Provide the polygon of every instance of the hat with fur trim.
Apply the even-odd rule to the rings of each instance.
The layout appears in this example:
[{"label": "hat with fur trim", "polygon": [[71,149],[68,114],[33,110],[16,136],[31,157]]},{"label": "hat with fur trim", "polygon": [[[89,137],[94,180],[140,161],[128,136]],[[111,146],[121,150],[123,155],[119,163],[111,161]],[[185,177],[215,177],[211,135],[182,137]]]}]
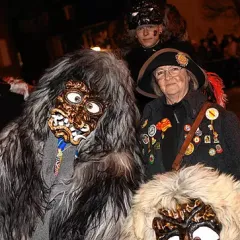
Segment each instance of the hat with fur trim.
[{"label": "hat with fur trim", "polygon": [[135,29],[140,26],[143,25],[155,25],[162,24],[164,15],[164,6],[161,6],[155,2],[151,0],[141,0],[143,1],[139,1],[134,5],[133,5],[131,10],[129,14],[128,15],[128,25],[130,30]]},{"label": "hat with fur trim", "polygon": [[155,69],[161,66],[169,66],[169,65],[182,67],[191,72],[196,78],[198,82],[199,86],[199,88],[203,86],[205,83],[207,78],[205,73],[204,70],[195,63],[188,54],[173,48],[166,48],[158,51],[153,54],[144,64],[140,70],[138,77],[138,85],[136,90],[141,94],[148,97],[154,98],[158,97],[157,96],[154,91],[152,85],[152,74]]}]

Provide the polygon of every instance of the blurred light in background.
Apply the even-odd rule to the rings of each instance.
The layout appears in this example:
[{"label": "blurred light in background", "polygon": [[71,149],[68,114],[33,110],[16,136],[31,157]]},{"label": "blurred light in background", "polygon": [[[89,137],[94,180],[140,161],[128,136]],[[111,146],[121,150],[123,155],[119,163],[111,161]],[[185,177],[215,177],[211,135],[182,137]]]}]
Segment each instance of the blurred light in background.
[{"label": "blurred light in background", "polygon": [[97,51],[101,51],[101,48],[99,47],[91,47],[92,50]]}]

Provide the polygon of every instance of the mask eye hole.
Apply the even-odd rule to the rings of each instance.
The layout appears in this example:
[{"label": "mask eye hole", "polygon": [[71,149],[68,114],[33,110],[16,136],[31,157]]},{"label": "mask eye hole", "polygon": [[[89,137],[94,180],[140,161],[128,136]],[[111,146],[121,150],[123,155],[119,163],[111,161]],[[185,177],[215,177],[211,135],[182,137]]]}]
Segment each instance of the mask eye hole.
[{"label": "mask eye hole", "polygon": [[212,229],[206,226],[202,226],[204,227],[200,227],[193,232],[193,240],[219,240],[220,238],[220,236]]},{"label": "mask eye hole", "polygon": [[173,236],[169,238],[167,239],[169,240],[180,240],[179,236]]},{"label": "mask eye hole", "polygon": [[74,104],[78,104],[82,101],[82,97],[79,93],[73,92],[71,92],[66,95],[66,99],[70,102]]},{"label": "mask eye hole", "polygon": [[88,102],[87,101],[86,106],[87,111],[93,114],[96,114],[100,112],[101,110],[102,112],[102,110],[101,106],[94,102]]}]

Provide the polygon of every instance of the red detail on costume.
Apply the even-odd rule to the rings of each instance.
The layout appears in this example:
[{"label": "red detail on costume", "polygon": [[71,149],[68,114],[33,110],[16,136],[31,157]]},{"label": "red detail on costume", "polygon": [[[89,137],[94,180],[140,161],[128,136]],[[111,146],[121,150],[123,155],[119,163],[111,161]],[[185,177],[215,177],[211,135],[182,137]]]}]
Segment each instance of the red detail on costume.
[{"label": "red detail on costume", "polygon": [[227,97],[223,90],[225,86],[224,85],[223,80],[215,73],[210,72],[206,72],[207,76],[208,79],[213,89],[213,92],[215,97],[218,104],[225,108],[227,100]]}]

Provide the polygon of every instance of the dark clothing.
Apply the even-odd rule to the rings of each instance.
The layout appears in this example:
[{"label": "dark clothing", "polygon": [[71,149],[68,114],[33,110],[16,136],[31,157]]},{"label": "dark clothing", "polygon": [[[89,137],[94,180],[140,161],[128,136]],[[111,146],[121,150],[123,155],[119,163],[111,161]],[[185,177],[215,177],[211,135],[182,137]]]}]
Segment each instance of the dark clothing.
[{"label": "dark clothing", "polygon": [[170,120],[172,127],[169,128],[164,134],[164,138],[162,142],[162,146],[163,164],[165,168],[167,171],[171,170],[171,167],[174,160],[176,156],[178,149],[178,139],[180,138],[180,134],[182,133],[183,126],[183,122],[186,116],[186,111],[182,103],[182,102],[172,105],[168,105],[164,103],[163,110],[165,117],[166,118]]},{"label": "dark clothing", "polygon": [[[206,100],[206,96],[198,91],[190,91],[187,95],[181,102],[177,108],[180,108],[180,115],[185,117],[178,121],[182,121],[181,125],[181,130],[177,130],[175,134],[171,132],[171,128],[176,128],[176,120],[166,112],[164,105],[164,97],[158,98],[147,104],[144,110],[142,120],[141,133],[143,150],[144,154],[144,158],[147,164],[147,177],[151,178],[154,174],[161,173],[171,170],[171,165],[182,145],[188,132],[203,104]],[[236,178],[240,179],[240,122],[235,114],[226,110],[217,104],[213,103],[211,107],[217,117],[215,120],[211,120],[205,115],[191,142],[191,147],[189,153],[183,157],[182,166],[193,165],[198,163],[202,163],[215,168],[225,173],[232,173]],[[186,117],[181,109],[182,106],[185,109]],[[176,141],[178,144],[175,148]]]},{"label": "dark clothing", "polygon": [[2,82],[0,82],[0,104],[1,114],[2,112],[0,119],[0,130],[8,124],[9,122],[13,120],[21,114],[23,107],[24,102],[24,98],[22,95],[10,92],[10,85]]},{"label": "dark clothing", "polygon": [[[199,62],[197,58],[193,48],[190,42],[186,41],[168,41],[164,43],[159,43],[152,48],[144,48],[141,46],[132,49],[124,58],[124,59],[127,63],[131,73],[131,75],[136,85],[137,85],[137,81],[139,72],[141,68],[145,62],[150,57],[157,51],[164,48],[174,48],[184,52],[188,54],[194,61],[198,63]],[[137,100],[137,104],[141,113],[142,113],[145,105],[149,102],[153,100],[152,98],[149,98],[142,95],[136,92],[135,95]]]},{"label": "dark clothing", "polygon": [[[161,49],[161,44],[157,44],[155,47],[151,48],[144,48],[142,47],[134,48],[125,56],[125,60],[127,63],[131,73],[131,75],[135,83],[135,88],[137,85],[137,81],[139,72],[141,68],[145,62],[150,57],[157,51]],[[135,94],[137,102],[138,107],[141,113],[142,113],[145,105],[149,102],[153,100],[152,98],[149,98],[142,95],[135,91]]]}]

